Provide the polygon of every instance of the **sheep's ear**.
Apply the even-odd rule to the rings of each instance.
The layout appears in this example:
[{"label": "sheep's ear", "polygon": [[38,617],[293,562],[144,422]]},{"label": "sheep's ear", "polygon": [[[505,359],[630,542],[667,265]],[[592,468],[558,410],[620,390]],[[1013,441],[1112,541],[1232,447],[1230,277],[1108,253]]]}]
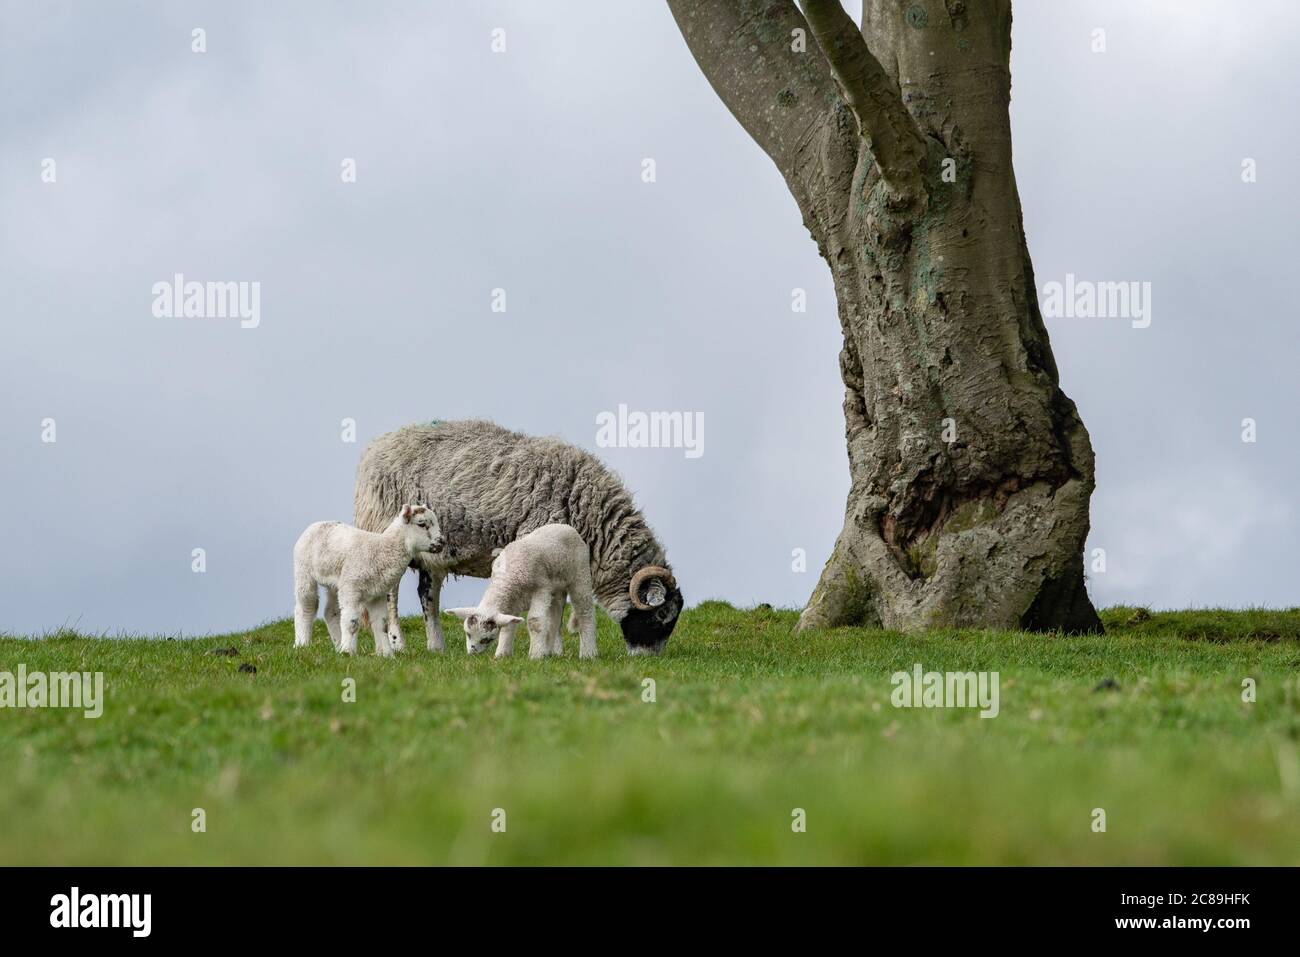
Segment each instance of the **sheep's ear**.
[{"label": "sheep's ear", "polygon": [[503,627],[507,625],[522,622],[524,618],[517,616],[499,613],[495,617],[496,624]]},{"label": "sheep's ear", "polygon": [[409,504],[404,504],[402,510],[401,516],[403,521],[409,523],[413,514],[413,507]]},{"label": "sheep's ear", "polygon": [[464,619],[476,613],[477,609],[473,607],[463,607],[457,608],[444,609],[449,613],[453,614],[459,618]]},{"label": "sheep's ear", "polygon": [[493,548],[489,556],[493,559],[497,558],[503,551],[503,548]]}]

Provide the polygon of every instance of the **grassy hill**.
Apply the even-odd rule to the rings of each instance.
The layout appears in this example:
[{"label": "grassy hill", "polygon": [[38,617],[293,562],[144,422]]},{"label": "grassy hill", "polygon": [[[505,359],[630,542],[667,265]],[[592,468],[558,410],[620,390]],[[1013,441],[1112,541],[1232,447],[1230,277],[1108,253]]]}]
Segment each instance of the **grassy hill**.
[{"label": "grassy hill", "polygon": [[[613,622],[601,619],[601,660],[581,663],[571,637],[563,659],[529,662],[524,638],[510,661],[467,656],[459,639],[443,657],[424,652],[422,622],[402,622],[412,650],[394,660],[336,655],[319,621],[313,646],[294,651],[291,622],[274,622],[242,634],[182,641],[55,636],[40,640],[0,637],[0,671],[103,671],[106,696],[103,716],[92,720],[73,710],[0,710],[0,864],[283,863],[971,864],[988,863],[1300,864],[1300,611],[1107,613],[1104,638],[959,631],[916,636],[848,629],[795,636],[795,612],[706,603],[685,613],[664,657],[627,658]],[[918,663],[927,670],[999,672],[1000,715],[985,720],[972,710],[893,708],[889,675]],[[791,831],[796,808],[806,814],[806,833]],[[1106,831],[1093,832],[1095,808],[1105,809]],[[204,809],[206,832],[191,830],[196,808]],[[1257,701],[1241,700],[1246,678],[1255,682]],[[496,808],[505,811],[505,833],[492,830]],[[355,702],[343,701],[346,678],[355,679]]]}]

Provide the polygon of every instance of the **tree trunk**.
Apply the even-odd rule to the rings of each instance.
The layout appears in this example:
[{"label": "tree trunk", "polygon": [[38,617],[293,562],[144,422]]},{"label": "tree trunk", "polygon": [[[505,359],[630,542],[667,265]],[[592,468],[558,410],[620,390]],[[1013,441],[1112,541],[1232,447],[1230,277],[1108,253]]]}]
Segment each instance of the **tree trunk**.
[{"label": "tree trunk", "polygon": [[1005,0],[866,0],[861,31],[834,0],[806,0],[807,22],[789,0],[669,0],[684,36],[719,95],[781,168],[834,279],[844,343],[840,358],[851,483],[843,529],[801,620],[801,628],[861,624],[908,630],[963,626],[1094,632],[1102,627],[1085,590],[1082,558],[1094,481],[1091,442],[1073,403],[1064,395],[1039,309],[1012,165],[1009,114],[1010,3]]}]

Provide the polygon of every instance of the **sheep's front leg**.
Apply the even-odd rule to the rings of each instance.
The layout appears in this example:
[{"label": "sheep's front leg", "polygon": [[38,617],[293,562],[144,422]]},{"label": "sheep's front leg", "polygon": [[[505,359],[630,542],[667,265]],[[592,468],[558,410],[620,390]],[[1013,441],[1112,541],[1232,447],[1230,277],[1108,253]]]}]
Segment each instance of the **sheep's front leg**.
[{"label": "sheep's front leg", "polygon": [[510,623],[501,628],[499,637],[497,650],[495,654],[496,658],[510,657],[513,652],[515,629],[518,623]]},{"label": "sheep's front leg", "polygon": [[389,643],[393,651],[399,652],[405,650],[404,638],[401,629],[398,608],[398,597],[401,581],[399,576],[398,582],[394,583],[392,590],[388,593],[386,613],[387,617],[387,631]]},{"label": "sheep's front leg", "polygon": [[319,597],[316,583],[304,577],[297,580],[295,588],[295,647],[306,647],[309,643],[312,629],[317,612]]},{"label": "sheep's front leg", "polygon": [[369,611],[372,631],[375,640],[376,654],[382,657],[389,657],[393,655],[393,650],[388,632],[386,619],[387,615],[385,598],[380,598],[369,604]]},{"label": "sheep's front leg", "polygon": [[548,626],[548,655],[559,656],[563,653],[562,638],[563,609],[565,598],[565,592],[561,591],[553,595],[549,613]]},{"label": "sheep's front leg", "polygon": [[445,646],[439,608],[441,587],[443,580],[443,575],[432,573],[421,566],[418,570],[418,581],[417,588],[426,627],[427,650],[434,652],[444,652]]},{"label": "sheep's front leg", "polygon": [[340,607],[337,589],[326,585],[325,592],[326,596],[324,610],[324,617],[331,641],[336,651],[340,650],[341,646]]},{"label": "sheep's front leg", "polygon": [[354,598],[350,596],[341,596],[341,611],[340,615],[341,635],[339,651],[345,654],[357,654],[357,638],[361,623],[362,605]]},{"label": "sheep's front leg", "polygon": [[573,617],[577,621],[580,638],[579,657],[583,659],[592,659],[598,656],[596,636],[597,634],[593,593],[589,583],[583,583],[569,596],[573,606]]},{"label": "sheep's front leg", "polygon": [[530,638],[529,651],[529,659],[539,659],[546,656],[549,648],[550,620],[552,597],[548,592],[539,592],[533,596],[528,610],[526,622]]}]

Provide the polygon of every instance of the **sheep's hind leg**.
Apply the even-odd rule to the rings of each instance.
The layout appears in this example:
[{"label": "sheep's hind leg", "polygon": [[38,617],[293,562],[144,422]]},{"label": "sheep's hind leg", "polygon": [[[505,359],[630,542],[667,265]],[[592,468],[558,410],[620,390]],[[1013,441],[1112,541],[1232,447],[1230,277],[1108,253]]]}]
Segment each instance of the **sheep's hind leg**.
[{"label": "sheep's hind leg", "polygon": [[434,652],[444,652],[445,646],[439,609],[441,585],[444,579],[440,574],[431,573],[421,566],[418,570],[418,580],[417,589],[426,626],[427,650]]},{"label": "sheep's hind leg", "polygon": [[325,590],[326,596],[324,610],[325,623],[332,643],[336,651],[340,650],[342,638],[340,622],[340,608],[337,589],[326,585]]}]

